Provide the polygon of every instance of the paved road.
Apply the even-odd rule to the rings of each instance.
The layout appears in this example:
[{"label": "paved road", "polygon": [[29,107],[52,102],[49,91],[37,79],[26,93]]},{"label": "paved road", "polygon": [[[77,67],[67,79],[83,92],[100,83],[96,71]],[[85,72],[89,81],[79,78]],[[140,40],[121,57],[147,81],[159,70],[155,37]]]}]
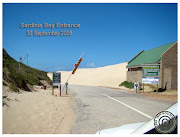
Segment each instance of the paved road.
[{"label": "paved road", "polygon": [[100,130],[119,126],[130,123],[149,121],[151,117],[153,117],[159,112],[167,108],[173,104],[172,102],[163,101],[161,100],[150,99],[141,95],[118,90],[100,87],[71,85],[69,88],[72,92],[72,102],[74,110],[76,115],[75,122],[72,128],[71,129],[70,133],[75,134],[93,134]]}]

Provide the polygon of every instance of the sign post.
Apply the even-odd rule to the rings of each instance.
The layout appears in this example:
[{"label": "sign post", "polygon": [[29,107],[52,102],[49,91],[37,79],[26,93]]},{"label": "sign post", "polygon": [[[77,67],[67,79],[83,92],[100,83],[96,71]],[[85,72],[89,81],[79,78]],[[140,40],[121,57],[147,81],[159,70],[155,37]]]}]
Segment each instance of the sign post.
[{"label": "sign post", "polygon": [[61,83],[60,85],[60,97],[61,95]]},{"label": "sign post", "polygon": [[146,77],[144,76],[149,77],[158,77],[159,75],[159,66],[143,66],[143,76]]},{"label": "sign post", "polygon": [[66,96],[68,93],[68,83],[65,83],[66,87]]},{"label": "sign post", "polygon": [[143,75],[142,79],[143,87],[143,92],[144,90],[144,83],[147,84],[157,84],[157,90],[158,92],[159,77],[159,65],[153,65],[151,66],[143,66],[142,75]]},{"label": "sign post", "polygon": [[58,86],[60,89],[60,97],[61,95],[61,73],[60,72],[57,72],[53,73],[53,84],[52,95],[54,95],[54,86]]},{"label": "sign post", "polygon": [[149,84],[158,84],[159,82],[159,77],[142,77],[142,83]]},{"label": "sign post", "polygon": [[52,95],[54,95],[54,91],[53,82],[52,85]]},{"label": "sign post", "polygon": [[140,83],[136,82],[134,84],[134,89],[136,89],[136,93],[137,93],[137,89],[139,89],[139,84]]}]

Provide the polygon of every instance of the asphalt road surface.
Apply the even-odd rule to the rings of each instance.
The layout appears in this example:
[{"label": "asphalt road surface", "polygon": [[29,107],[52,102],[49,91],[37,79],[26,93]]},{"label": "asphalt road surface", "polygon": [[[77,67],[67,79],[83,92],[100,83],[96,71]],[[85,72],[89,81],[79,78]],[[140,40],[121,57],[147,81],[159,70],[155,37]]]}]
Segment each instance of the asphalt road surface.
[{"label": "asphalt road surface", "polygon": [[71,134],[95,134],[97,131],[109,128],[117,127],[126,124],[140,122],[144,122],[148,121],[152,118],[159,112],[166,109],[174,103],[166,101],[158,100],[154,99],[150,99],[139,94],[119,90],[100,87],[86,86],[71,85],[68,89],[72,91],[72,100],[73,108],[75,112],[76,116],[75,118],[75,122],[70,131]]}]

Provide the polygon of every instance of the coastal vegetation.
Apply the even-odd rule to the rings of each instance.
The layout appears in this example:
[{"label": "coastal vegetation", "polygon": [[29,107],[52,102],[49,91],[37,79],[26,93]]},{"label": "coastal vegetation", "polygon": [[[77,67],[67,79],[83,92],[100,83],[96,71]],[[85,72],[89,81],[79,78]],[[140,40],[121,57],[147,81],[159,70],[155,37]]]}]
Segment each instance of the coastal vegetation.
[{"label": "coastal vegetation", "polygon": [[48,76],[47,77],[47,72],[35,69],[28,66],[22,63],[16,61],[16,60],[9,56],[5,49],[3,49],[3,85],[8,85],[10,89],[16,92],[18,92],[18,88],[22,89],[23,90],[30,91],[32,90],[28,87],[35,85],[41,85],[43,84],[39,81],[43,80],[47,81],[47,83],[51,84],[52,82]]}]

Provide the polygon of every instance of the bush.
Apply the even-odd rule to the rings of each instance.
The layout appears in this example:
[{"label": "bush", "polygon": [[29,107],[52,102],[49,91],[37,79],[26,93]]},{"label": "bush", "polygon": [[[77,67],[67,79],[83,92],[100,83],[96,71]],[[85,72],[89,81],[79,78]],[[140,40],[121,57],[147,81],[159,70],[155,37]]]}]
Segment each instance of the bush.
[{"label": "bush", "polygon": [[3,81],[3,85],[6,86],[8,85]]},{"label": "bush", "polygon": [[[41,85],[41,84],[40,80],[44,80],[48,82],[50,85],[52,82],[52,80],[47,76],[47,72],[35,69],[28,66],[22,63],[20,63],[15,60],[9,56],[7,52],[3,49],[3,80],[7,81],[8,83],[12,83],[15,85],[11,85],[11,87],[12,89],[17,91],[18,90],[14,88],[16,87],[20,89],[28,91],[30,90],[28,86],[26,85],[28,84],[32,86],[35,85]],[[19,66],[20,64],[20,68]]]},{"label": "bush", "polygon": [[134,87],[134,83],[126,81],[122,82],[119,86],[124,86],[130,89],[133,89]]},{"label": "bush", "polygon": [[19,90],[16,86],[15,84],[11,83],[9,86],[10,90],[11,90],[15,92],[19,92]]}]

